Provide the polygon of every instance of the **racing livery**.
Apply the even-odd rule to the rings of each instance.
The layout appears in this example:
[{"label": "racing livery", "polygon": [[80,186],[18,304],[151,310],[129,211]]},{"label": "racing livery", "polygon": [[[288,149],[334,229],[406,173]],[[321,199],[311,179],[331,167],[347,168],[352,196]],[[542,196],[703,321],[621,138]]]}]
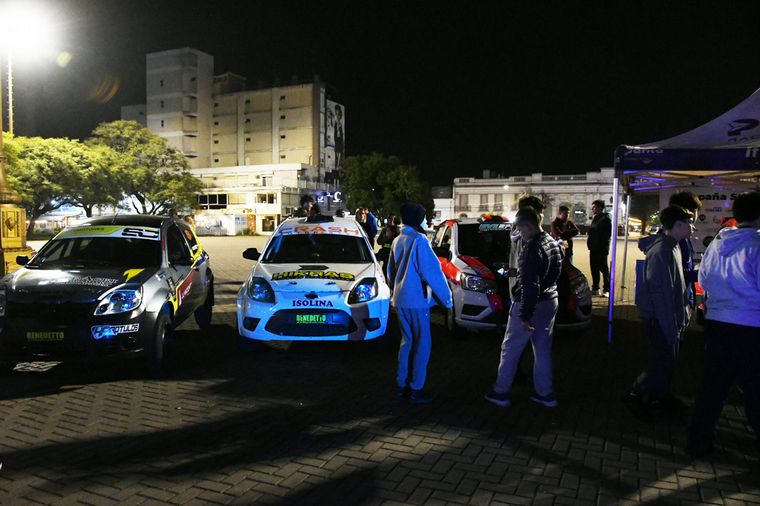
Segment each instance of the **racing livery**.
[{"label": "racing livery", "polygon": [[309,218],[294,218],[283,221],[260,253],[253,247],[243,253],[244,257],[258,262],[239,291],[237,301],[237,320],[241,346],[246,347],[258,340],[369,340],[384,335],[388,321],[390,292],[381,268],[375,258],[365,233],[354,219],[326,216],[317,216]]},{"label": "racing livery", "polygon": [[22,268],[1,280],[0,290],[0,363],[5,371],[11,370],[20,361],[41,357],[55,359],[90,358],[104,354],[145,351],[149,367],[155,371],[162,369],[165,349],[171,338],[171,330],[192,314],[201,328],[210,324],[214,301],[213,278],[208,255],[202,248],[191,228],[184,222],[161,216],[117,215],[92,219],[62,231],[45,244],[31,260],[22,255],[16,259]]},{"label": "racing livery", "polygon": [[[467,218],[447,220],[438,227],[432,240],[433,250],[439,258],[443,271],[449,282],[454,302],[453,307],[447,310],[446,324],[449,331],[454,332],[460,328],[487,330],[500,328],[506,324],[510,299],[507,274],[510,246],[511,223],[498,216],[482,219]],[[558,283],[559,307],[555,323],[557,328],[569,330],[581,330],[589,324],[591,319],[591,294],[585,276],[565,258],[562,265],[562,273]]]}]

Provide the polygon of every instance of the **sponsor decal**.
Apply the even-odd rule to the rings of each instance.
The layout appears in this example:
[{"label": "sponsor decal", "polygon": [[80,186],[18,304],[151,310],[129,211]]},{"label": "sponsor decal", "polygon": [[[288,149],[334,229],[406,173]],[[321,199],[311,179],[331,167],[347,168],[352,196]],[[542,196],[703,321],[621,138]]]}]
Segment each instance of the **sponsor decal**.
[{"label": "sponsor decal", "polygon": [[124,271],[123,276],[124,274],[125,278],[124,283],[128,282],[129,281],[133,278],[138,275],[146,269],[139,268],[141,269],[131,269]]},{"label": "sponsor decal", "polygon": [[333,304],[332,301],[326,300],[292,300],[292,307],[323,307],[332,308]]},{"label": "sponsor decal", "polygon": [[296,323],[301,324],[321,324],[326,323],[327,319],[327,315],[296,315]]},{"label": "sponsor decal", "polygon": [[134,227],[112,226],[78,226],[66,229],[57,235],[54,239],[59,239],[81,237],[122,237],[152,240],[160,240],[159,229],[150,227]]},{"label": "sponsor decal", "polygon": [[298,225],[300,226],[283,227],[279,229],[279,235],[308,234],[331,234],[355,236],[360,237],[361,234],[358,228],[353,228],[337,226],[325,226],[317,225],[313,226],[303,225]]},{"label": "sponsor decal", "polygon": [[96,325],[91,327],[91,332],[94,339],[98,340],[111,338],[119,334],[134,333],[139,331],[140,323],[133,323],[135,324],[115,325]]},{"label": "sponsor decal", "polygon": [[756,128],[760,123],[757,119],[751,118],[744,118],[742,119],[736,119],[732,121],[728,124],[729,128],[727,135],[730,136],[735,136],[739,135],[742,131],[750,130]]},{"label": "sponsor decal", "polygon": [[506,222],[501,223],[481,223],[479,226],[479,232],[488,232],[507,231],[511,231],[511,224]]},{"label": "sponsor decal", "polygon": [[701,201],[718,200],[735,200],[738,195],[737,193],[731,193],[730,195],[722,194],[716,192],[712,194],[703,194],[697,195]]},{"label": "sponsor decal", "polygon": [[82,277],[71,277],[65,282],[69,284],[85,286],[110,287],[119,283],[119,279],[97,277],[87,276]]},{"label": "sponsor decal", "polygon": [[64,332],[60,331],[28,331],[26,334],[26,338],[28,341],[41,342],[47,342],[62,341],[64,338]]},{"label": "sponsor decal", "polygon": [[349,281],[355,280],[354,274],[342,272],[328,271],[315,271],[303,270],[301,271],[288,271],[280,273],[276,273],[272,275],[272,280],[275,281],[293,279],[323,279]]}]

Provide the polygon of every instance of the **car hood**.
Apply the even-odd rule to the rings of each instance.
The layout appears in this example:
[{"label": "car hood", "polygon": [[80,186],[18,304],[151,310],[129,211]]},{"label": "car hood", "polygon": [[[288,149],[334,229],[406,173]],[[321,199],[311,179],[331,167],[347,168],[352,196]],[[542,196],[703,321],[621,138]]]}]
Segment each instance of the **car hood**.
[{"label": "car hood", "polygon": [[365,277],[377,277],[375,263],[355,264],[296,264],[266,264],[260,263],[254,268],[253,275],[262,277],[269,281],[275,291],[284,292],[302,292],[306,290],[325,293],[347,291],[359,280]]},{"label": "car hood", "polygon": [[141,284],[157,272],[157,268],[133,269],[113,268],[72,270],[34,269],[24,267],[5,279],[8,299],[14,301],[33,301],[37,302],[66,300],[72,302],[83,302],[95,300],[102,294],[112,288],[128,281],[132,284]]}]

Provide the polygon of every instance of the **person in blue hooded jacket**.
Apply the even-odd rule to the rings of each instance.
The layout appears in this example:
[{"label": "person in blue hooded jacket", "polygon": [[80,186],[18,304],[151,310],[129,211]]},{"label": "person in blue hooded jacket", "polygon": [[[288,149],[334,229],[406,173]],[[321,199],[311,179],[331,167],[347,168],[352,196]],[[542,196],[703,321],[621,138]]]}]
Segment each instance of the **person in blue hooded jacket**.
[{"label": "person in blue hooded jacket", "polygon": [[391,303],[396,309],[401,336],[401,340],[398,358],[397,381],[397,397],[409,399],[417,404],[432,402],[431,395],[423,391],[426,379],[426,372],[431,350],[430,309],[437,302],[448,309],[453,305],[452,294],[437,257],[433,251],[422,227],[425,219],[425,210],[420,204],[408,203],[401,206],[401,217],[403,225],[400,235],[393,240],[387,264],[387,281],[393,291]]}]

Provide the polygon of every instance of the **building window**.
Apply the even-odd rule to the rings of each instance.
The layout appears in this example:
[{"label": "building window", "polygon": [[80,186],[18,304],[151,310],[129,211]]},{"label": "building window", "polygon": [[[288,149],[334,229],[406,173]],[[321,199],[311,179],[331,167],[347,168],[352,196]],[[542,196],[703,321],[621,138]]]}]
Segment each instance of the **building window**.
[{"label": "building window", "polygon": [[245,102],[245,104],[250,104],[251,102],[251,100],[250,99],[246,99]]},{"label": "building window", "polygon": [[286,155],[282,154],[284,155],[280,155],[280,157],[281,159],[285,159],[286,157]]},{"label": "building window", "polygon": [[247,142],[251,142],[251,138],[250,137],[246,137],[245,140]]},{"label": "building window", "polygon": [[162,79],[159,81],[160,87],[164,87],[164,80]]},{"label": "building window", "polygon": [[219,124],[218,120],[217,122],[216,120],[214,123],[215,126],[218,126]]},{"label": "building window", "polygon": [[280,100],[285,100],[286,98],[286,96],[282,95],[281,97],[280,95]]},{"label": "building window", "polygon": [[163,100],[161,100],[160,103],[160,108],[162,108],[163,110],[164,106],[165,105]]},{"label": "building window", "polygon": [[282,139],[285,139],[286,137],[286,135],[280,135],[281,140]]},{"label": "building window", "polygon": [[280,119],[284,119],[287,117],[285,115],[281,115],[280,118]]},{"label": "building window", "polygon": [[214,162],[217,163],[219,162],[219,158],[214,158]]},{"label": "building window", "polygon": [[160,126],[163,128],[165,124],[164,120],[161,120],[160,122]]},{"label": "building window", "polygon": [[245,121],[245,123],[251,123],[251,119],[250,118],[246,118]]},{"label": "building window", "polygon": [[219,144],[219,140],[218,139],[214,139],[214,144]]},{"label": "building window", "polygon": [[193,82],[195,82],[197,78],[194,76],[192,77],[191,77],[190,81]]},{"label": "building window", "polygon": [[219,103],[214,103],[214,106],[215,108],[219,106]]},{"label": "building window", "polygon": [[264,204],[275,204],[276,202],[276,194],[272,193],[258,193],[257,196],[257,203]]},{"label": "building window", "polygon": [[227,206],[227,194],[210,194],[208,195],[198,195],[198,201],[199,205],[202,210],[219,209],[225,209]]}]

